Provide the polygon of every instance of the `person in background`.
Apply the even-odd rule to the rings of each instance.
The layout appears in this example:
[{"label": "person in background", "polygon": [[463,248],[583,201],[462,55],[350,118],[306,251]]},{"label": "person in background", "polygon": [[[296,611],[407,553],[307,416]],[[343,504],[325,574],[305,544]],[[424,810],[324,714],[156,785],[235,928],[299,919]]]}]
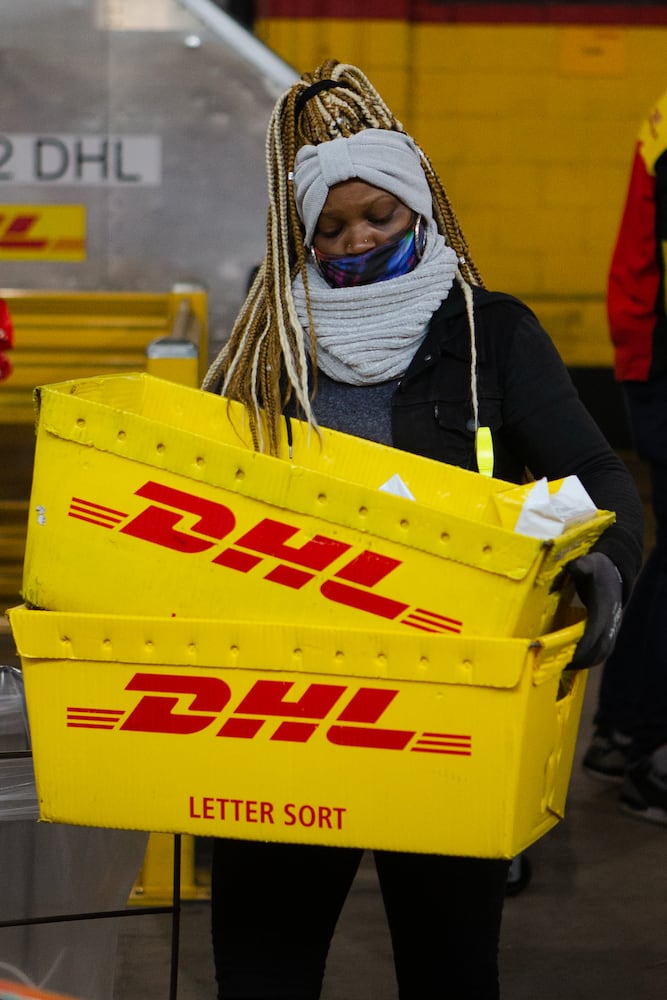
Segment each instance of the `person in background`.
[{"label": "person in background", "polygon": [[667,824],[667,321],[665,271],[665,248],[667,244],[667,91],[651,109],[639,132],[626,199],[610,267],[607,300],[609,326],[615,354],[615,377],[622,383],[636,452],[649,466],[656,540],[638,580],[623,620],[615,650],[606,661],[602,675],[592,743],[582,759],[583,769],[593,777],[620,783],[620,805],[624,811],[638,818]]},{"label": "person in background", "polygon": [[[492,428],[496,477],[517,483],[524,481],[526,467],[534,477],[577,475],[596,504],[615,511],[618,517],[590,552],[567,567],[590,614],[571,666],[582,669],[602,661],[612,646],[623,599],[629,594],[641,561],[642,509],[632,478],[585,410],[554,347],[533,313],[515,297],[486,290],[443,186],[430,160],[399,122],[359,68],[331,61],[300,79],[276,102],[267,134],[268,210],[266,253],[226,345],[211,366],[202,386],[244,403],[256,448],[279,456],[286,415],[478,472],[475,443],[479,425]],[[212,871],[212,931],[219,1000],[315,1000],[320,996],[329,944],[362,856],[359,849],[219,839],[214,843]],[[389,924],[400,1000],[416,1000],[445,995],[461,1000],[495,1000],[499,995],[498,946],[509,861],[377,850],[374,857]]]}]

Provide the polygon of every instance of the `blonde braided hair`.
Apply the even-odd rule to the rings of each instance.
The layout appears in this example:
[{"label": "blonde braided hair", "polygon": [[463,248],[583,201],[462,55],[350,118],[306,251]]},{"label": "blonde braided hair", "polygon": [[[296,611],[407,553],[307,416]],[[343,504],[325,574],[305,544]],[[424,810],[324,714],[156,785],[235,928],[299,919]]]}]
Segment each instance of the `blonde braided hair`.
[{"label": "blonde braided hair", "polygon": [[[268,200],[266,253],[235,322],[230,337],[208,370],[202,386],[242,402],[247,410],[255,448],[279,455],[280,423],[285,406],[293,395],[300,411],[309,423],[316,426],[311,406],[304,332],[297,315],[292,294],[292,281],[300,272],[306,291],[310,335],[309,350],[316,371],[316,343],[309,301],[304,230],[297,212],[291,180],[296,153],[305,144],[315,145],[339,137],[348,137],[366,128],[405,131],[361,69],[329,59],[312,73],[304,74],[276,103],[269,122],[265,146],[268,187]],[[467,243],[441,181],[426,154],[417,146],[421,161],[433,198],[433,214],[438,228],[459,258],[459,273],[463,284],[483,285],[482,279],[469,254]]]}]

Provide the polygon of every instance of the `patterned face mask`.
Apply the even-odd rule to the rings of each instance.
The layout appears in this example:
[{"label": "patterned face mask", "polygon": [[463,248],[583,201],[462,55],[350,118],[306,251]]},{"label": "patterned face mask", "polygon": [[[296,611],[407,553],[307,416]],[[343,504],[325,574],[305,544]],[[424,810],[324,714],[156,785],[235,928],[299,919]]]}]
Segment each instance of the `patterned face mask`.
[{"label": "patterned face mask", "polygon": [[311,253],[318,270],[330,286],[334,288],[353,287],[383,281],[406,274],[413,270],[423,254],[426,236],[422,218],[421,215],[409,228],[392,241],[386,243],[363,254],[351,255],[328,255],[311,246]]}]

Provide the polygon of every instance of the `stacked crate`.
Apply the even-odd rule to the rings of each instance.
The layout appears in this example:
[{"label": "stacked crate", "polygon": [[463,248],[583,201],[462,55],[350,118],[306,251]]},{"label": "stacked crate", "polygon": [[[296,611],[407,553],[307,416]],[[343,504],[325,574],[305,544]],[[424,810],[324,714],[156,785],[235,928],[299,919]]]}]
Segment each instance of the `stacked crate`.
[{"label": "stacked crate", "polygon": [[[583,624],[566,624],[567,595],[558,586],[566,563],[585,552],[614,518],[602,511],[545,542],[513,530],[529,490],[335,432],[316,432],[293,419],[279,459],[253,450],[244,410],[229,400],[139,374],[67,382],[40,389],[38,433],[21,607],[9,613],[24,670],[42,819],[203,835],[511,858],[553,826],[563,815],[585,677],[566,670]],[[397,480],[413,499],[395,494]]]}]

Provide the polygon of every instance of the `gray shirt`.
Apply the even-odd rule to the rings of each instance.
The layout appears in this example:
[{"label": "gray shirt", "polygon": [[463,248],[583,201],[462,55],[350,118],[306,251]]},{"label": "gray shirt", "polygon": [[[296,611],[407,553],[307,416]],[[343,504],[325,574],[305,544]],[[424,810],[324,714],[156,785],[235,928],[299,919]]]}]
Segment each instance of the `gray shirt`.
[{"label": "gray shirt", "polygon": [[392,445],[391,419],[391,398],[396,387],[397,379],[373,385],[358,386],[337,382],[330,378],[320,371],[318,375],[318,387],[313,407],[316,420],[321,426],[390,446]]}]

